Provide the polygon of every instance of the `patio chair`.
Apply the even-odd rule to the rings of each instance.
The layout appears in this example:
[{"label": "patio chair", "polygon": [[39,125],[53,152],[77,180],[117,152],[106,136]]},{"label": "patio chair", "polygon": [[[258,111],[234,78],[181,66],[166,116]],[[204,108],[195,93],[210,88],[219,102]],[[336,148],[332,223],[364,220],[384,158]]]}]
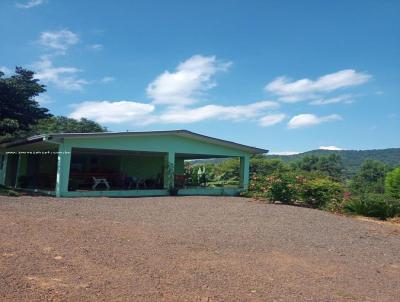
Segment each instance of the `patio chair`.
[{"label": "patio chair", "polygon": [[94,191],[99,184],[104,184],[109,191],[110,187],[109,183],[106,178],[97,178],[93,176],[92,177],[92,178],[94,182],[93,186],[92,187],[92,188]]}]

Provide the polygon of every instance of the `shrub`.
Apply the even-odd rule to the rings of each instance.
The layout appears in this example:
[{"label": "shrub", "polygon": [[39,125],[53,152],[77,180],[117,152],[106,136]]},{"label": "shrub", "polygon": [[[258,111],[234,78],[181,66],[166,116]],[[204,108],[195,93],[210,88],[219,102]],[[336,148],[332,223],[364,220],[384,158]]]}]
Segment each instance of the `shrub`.
[{"label": "shrub", "polygon": [[276,173],[270,176],[261,176],[253,175],[250,183],[249,190],[249,195],[253,197],[260,197],[267,198],[268,200],[273,202],[278,201],[289,204],[294,202],[298,197],[298,184],[300,180],[300,177],[293,173],[286,172],[284,173]]},{"label": "shrub", "polygon": [[400,167],[398,167],[392,171],[388,173],[385,179],[385,192],[389,197],[397,199],[400,199]]},{"label": "shrub", "polygon": [[346,212],[357,214],[365,216],[374,217],[379,218],[384,220],[390,218],[400,215],[400,201],[391,198],[382,194],[371,194],[365,194],[358,198],[351,199],[350,201],[346,203],[344,208]]},{"label": "shrub", "polygon": [[307,180],[302,184],[301,189],[301,194],[302,202],[314,208],[321,208],[325,206],[329,203],[337,204],[342,202],[343,198],[343,189],[340,183],[331,180],[327,178],[317,178],[315,179]]}]

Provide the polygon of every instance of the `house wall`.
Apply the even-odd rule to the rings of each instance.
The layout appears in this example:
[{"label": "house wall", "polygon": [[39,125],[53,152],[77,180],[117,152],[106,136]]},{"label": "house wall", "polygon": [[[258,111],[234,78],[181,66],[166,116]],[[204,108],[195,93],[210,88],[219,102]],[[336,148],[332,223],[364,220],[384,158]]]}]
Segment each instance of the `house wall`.
[{"label": "house wall", "polygon": [[[133,158],[126,158],[121,161],[121,168],[129,174],[134,173],[135,167],[141,167],[140,170],[149,175],[155,173],[160,166],[166,167],[171,166],[176,170],[172,173],[183,174],[184,170],[184,165],[183,158],[176,157],[177,153],[197,155],[207,155],[229,157],[239,157],[246,162],[248,162],[250,154],[242,150],[210,142],[203,141],[171,134],[169,135],[118,136],[102,137],[94,137],[64,138],[63,142],[59,144],[58,168],[56,192],[57,196],[79,196],[80,192],[68,192],[68,187],[69,171],[71,159],[71,151],[74,148],[81,148],[152,152],[158,152],[166,154],[155,160],[146,160],[138,161]],[[137,191],[113,191],[95,191],[85,192],[85,196],[135,196],[145,194],[151,194],[151,192]],[[154,192],[155,195],[163,195],[168,194],[168,188],[172,185],[168,183],[169,179],[167,169],[164,169],[164,186],[165,190],[157,190],[160,192]],[[240,190],[247,188],[248,171],[243,171],[242,175],[244,188],[234,190],[237,194]],[[211,192],[207,190],[203,192],[198,192],[199,195]],[[196,191],[187,191],[188,194],[196,194]],[[228,193],[232,194],[233,190]]]},{"label": "house wall", "polygon": [[123,156],[121,159],[120,171],[129,176],[134,176],[138,178],[155,178],[159,174],[163,174],[164,157],[160,156]]},{"label": "house wall", "polygon": [[183,175],[185,173],[184,166],[184,158],[176,158],[175,161],[175,173],[179,175]]},{"label": "house wall", "polygon": [[114,137],[92,137],[68,138],[64,138],[64,144],[69,147],[120,150],[144,151],[151,152],[167,152],[184,153],[204,155],[228,156],[244,156],[249,154],[245,152],[225,146],[209,143],[174,135],[151,135],[149,136],[134,136],[130,137],[126,136]]}]

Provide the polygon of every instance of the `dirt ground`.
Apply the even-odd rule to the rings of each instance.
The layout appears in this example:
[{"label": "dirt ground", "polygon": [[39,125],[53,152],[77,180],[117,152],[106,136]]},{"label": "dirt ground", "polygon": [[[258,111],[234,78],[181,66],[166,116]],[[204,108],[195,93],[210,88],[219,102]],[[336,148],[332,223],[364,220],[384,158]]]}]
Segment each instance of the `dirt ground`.
[{"label": "dirt ground", "polygon": [[212,197],[108,198],[89,198],[63,199],[26,197],[0,197],[0,300],[5,301],[383,301],[400,301],[400,226],[339,216],[316,210],[280,205],[268,205],[242,198]]}]

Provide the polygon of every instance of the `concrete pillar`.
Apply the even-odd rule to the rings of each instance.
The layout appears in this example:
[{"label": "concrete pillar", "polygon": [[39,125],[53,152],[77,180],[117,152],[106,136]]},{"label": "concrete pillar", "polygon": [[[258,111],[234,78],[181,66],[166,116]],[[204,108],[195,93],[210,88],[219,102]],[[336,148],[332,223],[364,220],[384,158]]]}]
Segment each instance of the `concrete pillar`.
[{"label": "concrete pillar", "polygon": [[242,156],[244,157],[240,157],[240,187],[245,190],[248,190],[249,180],[249,167],[250,157],[248,156]]},{"label": "concrete pillar", "polygon": [[173,152],[168,152],[168,153],[165,157],[165,161],[164,180],[164,188],[166,189],[173,188],[175,185],[175,153]]},{"label": "concrete pillar", "polygon": [[18,158],[16,174],[15,183],[14,187],[16,188],[20,187],[20,183],[19,180],[20,176],[26,175],[27,167],[27,154],[18,154]]},{"label": "concrete pillar", "polygon": [[3,156],[2,168],[0,172],[1,173],[0,178],[0,183],[1,185],[5,185],[6,183],[7,167],[8,155],[6,154],[1,155]]},{"label": "concrete pillar", "polygon": [[59,197],[64,196],[68,191],[68,186],[70,169],[71,157],[71,147],[66,145],[64,144],[66,143],[62,143],[59,145],[58,152],[59,152],[58,157],[57,167],[56,192],[56,196]]}]

